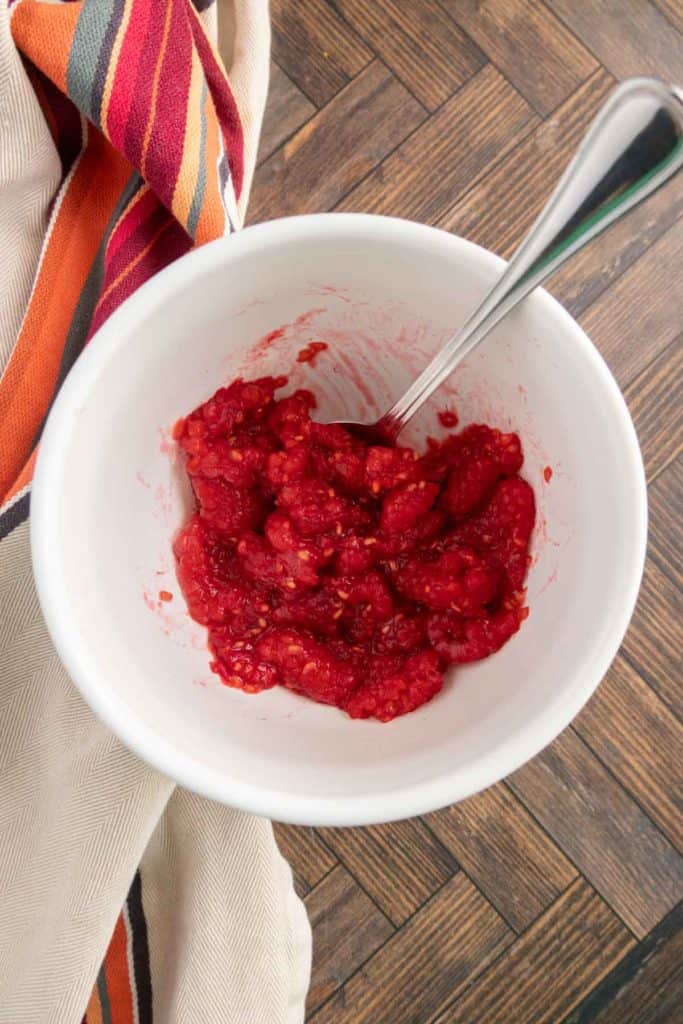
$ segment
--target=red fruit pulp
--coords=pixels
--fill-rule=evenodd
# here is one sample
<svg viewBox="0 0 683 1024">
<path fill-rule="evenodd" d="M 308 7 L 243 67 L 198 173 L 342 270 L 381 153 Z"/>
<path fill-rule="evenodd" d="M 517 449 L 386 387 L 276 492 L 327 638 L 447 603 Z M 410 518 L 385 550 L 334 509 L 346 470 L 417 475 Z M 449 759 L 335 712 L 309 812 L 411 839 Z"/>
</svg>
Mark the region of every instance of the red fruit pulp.
<svg viewBox="0 0 683 1024">
<path fill-rule="evenodd" d="M 208 629 L 213 669 L 227 685 L 255 693 L 278 684 L 316 701 L 335 705 L 354 717 L 388 721 L 417 708 L 440 692 L 446 667 L 481 659 L 495 652 L 517 631 L 527 614 L 523 589 L 535 516 L 534 491 L 519 475 L 524 460 L 518 436 L 475 424 L 441 442 L 431 441 L 425 454 L 397 446 L 370 446 L 340 426 L 313 422 L 314 395 L 304 390 L 278 400 L 274 394 L 287 383 L 283 377 L 232 382 L 176 425 L 175 438 L 184 453 L 198 508 L 174 541 L 178 578 L 192 617 Z"/>
</svg>

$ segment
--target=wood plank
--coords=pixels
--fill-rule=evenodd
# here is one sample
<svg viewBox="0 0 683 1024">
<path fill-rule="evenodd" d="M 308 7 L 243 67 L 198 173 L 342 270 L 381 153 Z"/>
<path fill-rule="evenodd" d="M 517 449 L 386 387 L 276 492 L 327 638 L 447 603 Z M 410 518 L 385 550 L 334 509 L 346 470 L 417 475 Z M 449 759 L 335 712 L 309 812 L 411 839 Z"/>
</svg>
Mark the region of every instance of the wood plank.
<svg viewBox="0 0 683 1024">
<path fill-rule="evenodd" d="M 275 150 L 313 115 L 316 108 L 288 77 L 275 62 L 271 60 L 269 92 L 261 135 L 257 164 L 263 163 Z"/>
<path fill-rule="evenodd" d="M 574 316 L 578 316 L 618 277 L 675 223 L 679 222 L 677 230 L 681 230 L 680 221 L 683 216 L 683 175 L 679 175 L 664 187 L 576 254 L 551 278 L 547 287 L 556 298 L 565 305 Z"/>
<path fill-rule="evenodd" d="M 631 950 L 590 995 L 573 1011 L 563 1024 L 676 1024 L 680 1024 L 683 1001 L 683 905 L 678 906 L 638 946 Z"/>
<path fill-rule="evenodd" d="M 638 937 L 644 936 L 678 901 L 683 887 L 683 861 L 670 844 L 576 734 L 569 728 L 549 747 L 509 778 L 509 785 L 587 879 Z"/>
<path fill-rule="evenodd" d="M 572 156 L 593 117 L 613 87 L 613 78 L 600 69 L 566 101 L 549 120 L 541 123 L 510 153 L 493 166 L 492 160 L 478 184 L 473 181 L 463 196 L 452 195 L 438 220 L 438 226 L 470 239 L 508 258 L 527 232 Z"/>
<path fill-rule="evenodd" d="M 525 0 L 442 0 L 445 8 L 507 78 L 542 116 L 548 115 L 597 69 L 598 63 L 573 34 L 542 3 L 530 3 Z"/>
<path fill-rule="evenodd" d="M 311 1019 L 317 1024 L 426 1024 L 491 962 L 512 940 L 513 934 L 473 885 L 459 872 L 357 973 Z"/>
<path fill-rule="evenodd" d="M 305 899 L 313 934 L 313 968 L 307 1004 L 308 1013 L 313 1012 L 346 981 L 348 977 L 378 949 L 394 931 L 393 927 L 343 867 L 337 866 Z"/>
<path fill-rule="evenodd" d="M 683 456 L 680 456 L 659 475 L 649 489 L 649 531 L 651 552 L 659 567 L 668 574 L 676 586 L 683 587 L 683 520 L 680 513 L 683 508 Z"/>
<path fill-rule="evenodd" d="M 683 264 L 683 233 L 676 224 L 661 237 L 584 312 L 579 321 L 605 358 L 622 387 L 626 387 L 651 361 L 671 344 L 680 332 L 683 321 L 683 291 L 681 275 Z"/>
<path fill-rule="evenodd" d="M 652 479 L 674 459 L 680 451 L 683 441 L 683 334 L 669 345 L 626 389 L 625 394 L 639 439 L 648 481 Z"/>
<path fill-rule="evenodd" d="M 493 163 L 514 146 L 538 121 L 538 116 L 497 71 L 488 64 L 339 204 L 338 209 L 390 214 L 419 220 L 432 224 L 437 222 L 458 197 L 477 182 Z"/>
<path fill-rule="evenodd" d="M 410 5 L 398 0 L 335 0 L 336 7 L 428 111 L 434 111 L 483 65 L 484 57 L 469 37 L 463 33 L 435 0 L 411 0 Z"/>
<path fill-rule="evenodd" d="M 618 657 L 588 704 L 573 723 L 574 728 L 623 785 L 638 801 L 661 830 L 679 850 L 683 853 L 683 726 L 623 657 Z"/>
<path fill-rule="evenodd" d="M 683 648 L 683 602 L 681 591 L 651 556 L 646 562 L 641 590 L 632 621 L 624 641 L 622 649 L 631 663 L 655 691 L 678 716 L 683 718 L 683 694 L 681 690 L 681 652 Z"/>
<path fill-rule="evenodd" d="M 565 890 L 578 872 L 537 824 L 520 802 L 505 785 L 499 784 L 472 798 L 426 817 L 426 821 L 441 841 L 453 854 L 470 877 L 515 931 L 522 931 Z"/>
<path fill-rule="evenodd" d="M 278 845 L 283 856 L 292 866 L 299 893 L 303 895 L 319 883 L 322 878 L 337 864 L 337 860 L 320 839 L 312 828 L 297 827 L 274 822 L 273 827 Z"/>
<path fill-rule="evenodd" d="M 653 0 L 655 5 L 667 18 L 679 33 L 683 34 L 683 0 Z"/>
<path fill-rule="evenodd" d="M 294 4 L 289 0 L 271 0 L 272 48 L 275 60 L 308 98 L 318 107 L 322 107 L 372 60 L 373 55 L 362 40 L 326 0 Z"/>
<path fill-rule="evenodd" d="M 250 220 L 254 222 L 272 216 L 328 210 L 421 122 L 425 114 L 417 102 L 380 62 L 374 62 L 262 165 L 256 178 L 250 206 Z"/>
<path fill-rule="evenodd" d="M 457 870 L 458 864 L 418 818 L 383 825 L 348 829 L 320 829 L 321 834 L 340 860 L 352 873 L 394 924 L 400 925 L 447 881 Z"/>
<path fill-rule="evenodd" d="M 553 1024 L 563 1018 L 633 945 L 633 940 L 621 923 L 583 879 L 578 878 L 571 887 L 490 969 L 471 985 L 465 993 L 435 1024 L 499 1024 L 504 1021 L 520 1024 Z"/>
<path fill-rule="evenodd" d="M 683 49 L 681 38 L 664 15 L 647 0 L 580 0 L 546 0 L 547 4 L 582 41 L 612 74 L 619 78 L 648 74 L 670 81 L 680 81 L 683 71 Z"/>
</svg>

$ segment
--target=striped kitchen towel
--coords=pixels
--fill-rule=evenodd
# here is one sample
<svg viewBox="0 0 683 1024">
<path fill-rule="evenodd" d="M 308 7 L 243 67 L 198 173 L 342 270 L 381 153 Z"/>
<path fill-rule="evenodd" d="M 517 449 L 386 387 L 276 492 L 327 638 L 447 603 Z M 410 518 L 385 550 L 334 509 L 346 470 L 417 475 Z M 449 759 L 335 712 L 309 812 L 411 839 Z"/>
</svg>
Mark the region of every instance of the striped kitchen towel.
<svg viewBox="0 0 683 1024">
<path fill-rule="evenodd" d="M 293 1024 L 301 1021 L 310 967 L 310 928 L 268 823 L 189 794 L 139 761 L 107 731 L 83 703 L 57 659 L 43 624 L 31 575 L 27 519 L 36 446 L 52 400 L 78 354 L 114 309 L 150 276 L 192 247 L 239 227 L 246 204 L 267 87 L 269 37 L 267 0 L 220 0 L 230 28 L 225 35 L 226 71 L 213 43 L 216 12 L 211 0 L 0 0 L 0 865 L 0 1024 L 145 1023 Z"/>
</svg>

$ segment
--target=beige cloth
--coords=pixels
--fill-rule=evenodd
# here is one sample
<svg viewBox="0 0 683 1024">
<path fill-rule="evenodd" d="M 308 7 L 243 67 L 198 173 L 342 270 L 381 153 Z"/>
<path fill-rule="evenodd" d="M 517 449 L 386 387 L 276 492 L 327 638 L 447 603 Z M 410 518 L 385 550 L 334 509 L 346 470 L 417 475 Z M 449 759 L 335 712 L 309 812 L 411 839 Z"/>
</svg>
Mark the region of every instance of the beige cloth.
<svg viewBox="0 0 683 1024">
<path fill-rule="evenodd" d="M 115 739 L 85 705 L 57 659 L 42 619 L 31 574 L 27 523 L 0 542 L 0 1024 L 80 1024 L 98 969 L 138 864 L 147 924 L 156 1024 L 297 1024 L 303 1020 L 311 953 L 310 926 L 292 886 L 291 872 L 277 850 L 270 823 L 189 794 L 141 762 Z M 47 221 L 49 201 L 59 181 L 59 165 L 48 131 L 9 34 L 7 0 L 0 0 L 0 372 L 4 369 L 27 301 Z M 231 15 L 224 42 L 232 56 L 228 70 L 244 122 L 247 172 L 242 211 L 251 179 L 267 86 L 269 34 L 266 0 L 226 0 L 219 9 Z"/>
</svg>

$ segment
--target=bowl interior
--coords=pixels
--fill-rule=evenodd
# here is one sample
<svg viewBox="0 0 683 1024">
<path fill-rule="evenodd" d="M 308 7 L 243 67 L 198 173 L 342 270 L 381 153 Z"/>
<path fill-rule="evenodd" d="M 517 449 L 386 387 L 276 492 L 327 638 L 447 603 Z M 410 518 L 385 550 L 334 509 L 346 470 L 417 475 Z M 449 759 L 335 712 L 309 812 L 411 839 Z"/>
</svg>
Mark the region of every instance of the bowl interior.
<svg viewBox="0 0 683 1024">
<path fill-rule="evenodd" d="M 484 662 L 454 671 L 435 701 L 390 725 L 355 721 L 277 688 L 255 697 L 225 688 L 209 670 L 204 631 L 189 620 L 174 572 L 170 542 L 191 508 L 191 496 L 168 433 L 176 420 L 236 375 L 290 374 L 291 385 L 313 387 L 320 398 L 319 418 L 371 417 L 389 403 L 468 314 L 500 271 L 500 260 L 468 243 L 428 228 L 365 217 L 323 216 L 260 226 L 191 254 L 147 285 L 110 319 L 72 373 L 56 404 L 44 439 L 33 498 L 34 561 L 44 611 L 61 655 L 87 699 L 117 733 L 140 754 L 183 783 L 218 799 L 284 820 L 315 823 L 358 823 L 405 816 L 449 803 L 497 780 L 549 742 L 588 698 L 616 651 L 632 610 L 642 565 L 645 523 L 642 469 L 635 436 L 619 392 L 599 356 L 571 318 L 545 293 L 535 293 L 471 355 L 405 437 L 413 443 L 439 431 L 435 411 L 454 403 L 462 424 L 479 420 L 520 433 L 525 448 L 524 474 L 535 488 L 539 512 L 528 586 L 529 618 L 505 649 Z M 314 367 L 296 362 L 297 351 L 314 339 L 330 345 Z M 158 600 L 162 589 L 174 594 L 171 603 Z"/>
</svg>

